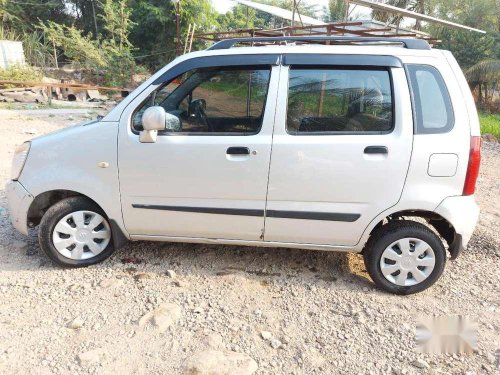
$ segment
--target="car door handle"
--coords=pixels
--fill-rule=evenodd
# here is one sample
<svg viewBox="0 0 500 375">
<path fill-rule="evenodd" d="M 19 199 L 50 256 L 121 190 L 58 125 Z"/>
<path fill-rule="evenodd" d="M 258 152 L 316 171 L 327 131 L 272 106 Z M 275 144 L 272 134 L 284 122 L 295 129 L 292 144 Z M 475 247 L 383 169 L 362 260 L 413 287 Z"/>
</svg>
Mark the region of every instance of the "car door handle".
<svg viewBox="0 0 500 375">
<path fill-rule="evenodd" d="M 364 149 L 364 153 L 367 154 L 388 154 L 388 148 L 385 146 L 368 146 Z"/>
<path fill-rule="evenodd" d="M 229 147 L 227 150 L 226 154 L 231 155 L 249 155 L 250 153 L 250 149 L 247 147 Z"/>
</svg>

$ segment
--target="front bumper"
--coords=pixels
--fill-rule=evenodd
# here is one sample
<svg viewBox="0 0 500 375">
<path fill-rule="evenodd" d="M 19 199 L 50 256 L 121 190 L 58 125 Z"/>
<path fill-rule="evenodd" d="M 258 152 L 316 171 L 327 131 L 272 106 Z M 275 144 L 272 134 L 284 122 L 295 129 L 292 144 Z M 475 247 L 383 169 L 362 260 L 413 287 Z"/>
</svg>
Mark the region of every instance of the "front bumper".
<svg viewBox="0 0 500 375">
<path fill-rule="evenodd" d="M 461 236 L 461 243 L 459 251 L 466 248 L 476 226 L 478 219 L 480 210 L 475 201 L 474 196 L 456 196 L 452 197 L 449 197 L 443 200 L 440 205 L 436 208 L 435 212 L 445 218 L 453 227 L 457 235 Z"/>
<path fill-rule="evenodd" d="M 34 199 L 34 197 L 26 190 L 22 184 L 17 181 L 10 180 L 6 186 L 6 193 L 10 218 L 13 225 L 19 232 L 25 235 L 28 235 L 28 230 L 27 217 L 29 208 Z"/>
</svg>

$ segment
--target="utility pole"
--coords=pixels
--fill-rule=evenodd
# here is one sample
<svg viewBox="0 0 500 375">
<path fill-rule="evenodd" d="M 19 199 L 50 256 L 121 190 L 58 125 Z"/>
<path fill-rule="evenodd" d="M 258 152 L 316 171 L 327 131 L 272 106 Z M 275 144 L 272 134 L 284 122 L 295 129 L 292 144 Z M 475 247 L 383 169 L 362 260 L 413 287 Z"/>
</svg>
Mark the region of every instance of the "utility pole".
<svg viewBox="0 0 500 375">
<path fill-rule="evenodd" d="M 176 49 L 176 56 L 179 56 L 180 54 L 180 9 L 180 0 L 177 0 L 176 3 L 176 32 L 177 36 Z"/>
</svg>

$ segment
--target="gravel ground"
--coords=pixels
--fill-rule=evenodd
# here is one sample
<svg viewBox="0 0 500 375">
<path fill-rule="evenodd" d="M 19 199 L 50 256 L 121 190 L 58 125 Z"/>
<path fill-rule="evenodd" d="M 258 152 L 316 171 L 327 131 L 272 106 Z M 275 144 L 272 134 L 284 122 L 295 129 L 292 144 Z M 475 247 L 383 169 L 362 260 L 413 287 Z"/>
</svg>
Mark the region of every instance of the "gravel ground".
<svg viewBox="0 0 500 375">
<path fill-rule="evenodd" d="M 485 142 L 477 197 L 482 209 L 480 221 L 468 250 L 456 261 L 448 262 L 444 275 L 430 290 L 408 297 L 390 295 L 373 288 L 359 255 L 283 249 L 266 249 L 225 246 L 139 242 L 128 245 L 102 264 L 85 269 L 63 270 L 53 265 L 39 250 L 35 229 L 27 239 L 15 231 L 9 221 L 4 189 L 0 190 L 0 374 L 47 374 L 176 373 L 306 374 L 499 374 L 494 350 L 499 350 L 500 310 L 499 291 L 500 144 Z M 478 352 L 466 355 L 440 355 L 420 354 L 415 351 L 415 329 L 417 317 L 431 314 L 444 315 L 462 314 L 478 320 Z M 81 114 L 51 116 L 0 111 L 0 187 L 9 179 L 10 163 L 14 147 L 37 134 L 48 133 L 85 117 Z M 239 372 L 226 370 L 237 367 Z"/>
</svg>

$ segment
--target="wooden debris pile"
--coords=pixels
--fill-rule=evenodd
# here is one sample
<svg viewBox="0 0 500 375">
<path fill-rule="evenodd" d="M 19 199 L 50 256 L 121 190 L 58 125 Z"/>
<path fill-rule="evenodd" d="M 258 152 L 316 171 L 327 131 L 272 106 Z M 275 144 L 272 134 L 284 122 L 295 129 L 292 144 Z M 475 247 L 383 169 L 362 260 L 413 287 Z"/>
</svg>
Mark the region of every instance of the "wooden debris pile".
<svg viewBox="0 0 500 375">
<path fill-rule="evenodd" d="M 97 86 L 78 82 L 74 80 L 58 79 L 43 77 L 40 82 L 32 82 L 5 80 L 0 80 L 0 102 L 13 103 L 33 103 L 42 104 L 46 103 L 50 104 L 53 100 L 57 100 L 73 102 L 101 102 L 110 100 L 110 96 L 102 93 L 105 92 L 114 96 L 125 97 L 131 89 L 122 88 Z"/>
</svg>

